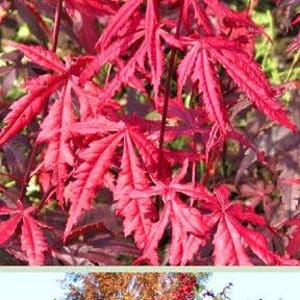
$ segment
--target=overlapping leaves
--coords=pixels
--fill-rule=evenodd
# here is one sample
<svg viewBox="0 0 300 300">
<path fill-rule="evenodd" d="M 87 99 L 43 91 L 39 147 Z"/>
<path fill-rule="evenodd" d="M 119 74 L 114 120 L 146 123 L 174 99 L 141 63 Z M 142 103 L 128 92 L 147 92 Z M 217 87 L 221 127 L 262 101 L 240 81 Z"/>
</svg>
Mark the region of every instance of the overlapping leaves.
<svg viewBox="0 0 300 300">
<path fill-rule="evenodd" d="M 240 95 L 247 97 L 253 105 L 270 119 L 294 131 L 296 127 L 289 119 L 277 98 L 277 93 L 253 58 L 254 36 L 263 32 L 244 12 L 236 12 L 220 1 L 202 1 L 188 0 L 176 1 L 140 0 L 95 2 L 91 1 L 67 0 L 64 6 L 69 15 L 79 20 L 74 30 L 83 48 L 94 55 L 66 56 L 63 61 L 53 52 L 42 47 L 11 43 L 30 60 L 44 70 L 44 74 L 26 80 L 25 87 L 28 93 L 13 103 L 3 121 L 5 125 L 0 134 L 0 147 L 27 126 L 38 116 L 42 116 L 39 133 L 34 142 L 44 146 L 39 154 L 36 172 L 38 179 L 50 187 L 51 197 L 58 201 L 59 207 L 67 216 L 63 235 L 58 238 L 66 242 L 80 219 L 93 205 L 99 191 L 107 187 L 111 192 L 115 213 L 123 218 L 123 230 L 126 237 L 132 235 L 137 247 L 142 253 L 135 263 L 147 262 L 156 266 L 161 262 L 159 252 L 161 246 L 168 242 L 166 261 L 172 265 L 192 263 L 195 256 L 199 258 L 201 250 L 211 243 L 213 261 L 215 265 L 286 264 L 297 264 L 297 262 L 277 255 L 269 246 L 267 238 L 257 230 L 271 230 L 262 216 L 255 213 L 253 209 L 239 202 L 231 202 L 228 190 L 224 185 L 216 187 L 208 178 L 216 172 L 223 147 L 228 137 L 234 139 L 255 150 L 262 162 L 262 157 L 254 144 L 236 129 L 230 114 L 233 104 L 238 104 Z M 21 245 L 30 264 L 43 264 L 47 244 L 36 218 L 30 215 L 35 210 L 34 206 L 25 207 L 19 201 L 16 210 L 1 206 L 0 214 L 12 216 L 0 223 L 0 241 L 2 245 L 10 239 L 22 224 Z M 171 99 L 164 140 L 171 144 L 159 148 L 160 119 L 163 103 L 170 91 L 176 99 Z M 128 94 L 133 89 L 140 101 L 134 100 L 136 104 L 148 100 L 149 111 L 138 116 L 130 113 Z M 196 174 L 196 163 L 205 164 L 205 176 Z M 184 151 L 176 151 L 171 145 L 184 139 Z M 233 86 L 232 98 L 226 97 L 225 82 Z M 178 71 L 168 74 L 167 67 L 173 61 Z M 98 21 L 104 28 L 98 37 L 94 26 Z M 169 80 L 175 88 L 171 92 L 166 84 Z M 189 97 L 194 99 L 189 105 L 183 105 Z M 151 113 L 157 116 L 151 121 Z M 132 111 L 139 113 L 135 106 Z"/>
</svg>

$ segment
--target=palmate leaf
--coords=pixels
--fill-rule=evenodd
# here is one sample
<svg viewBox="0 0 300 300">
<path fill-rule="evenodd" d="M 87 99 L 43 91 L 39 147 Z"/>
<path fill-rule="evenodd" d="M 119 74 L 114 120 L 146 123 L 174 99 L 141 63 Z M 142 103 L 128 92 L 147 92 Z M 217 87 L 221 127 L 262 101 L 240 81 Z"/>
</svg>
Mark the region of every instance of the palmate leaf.
<svg viewBox="0 0 300 300">
<path fill-rule="evenodd" d="M 228 118 L 224 112 L 224 105 L 221 104 L 222 98 L 218 76 L 218 70 L 213 66 L 214 60 L 220 63 L 242 91 L 246 93 L 255 106 L 266 114 L 270 119 L 279 123 L 289 128 L 293 131 L 297 131 L 295 125 L 287 118 L 283 108 L 280 103 L 276 101 L 274 92 L 258 64 L 243 51 L 238 43 L 218 36 L 202 37 L 199 36 L 188 41 L 189 46 L 192 42 L 193 47 L 188 52 L 178 68 L 179 92 L 181 92 L 183 86 L 189 76 L 194 83 L 199 79 L 199 94 L 203 93 L 203 98 L 206 110 L 208 111 L 211 121 L 216 122 L 222 132 L 226 133 L 229 124 L 225 120 Z M 182 43 L 187 43 L 183 38 Z"/>
<path fill-rule="evenodd" d="M 31 80 L 29 84 L 31 88 L 28 94 L 24 96 L 10 106 L 10 111 L 3 121 L 7 124 L 2 130 L 0 134 L 0 146 L 4 144 L 8 140 L 32 121 L 37 114 L 41 112 L 49 96 L 53 93 L 65 83 L 66 77 L 65 75 L 49 75 L 47 74 Z"/>
<path fill-rule="evenodd" d="M 26 253 L 26 257 L 30 265 L 44 265 L 44 252 L 47 251 L 48 247 L 46 240 L 42 232 L 39 228 L 42 224 L 30 215 L 35 209 L 34 207 L 30 207 L 24 208 L 22 203 L 19 200 L 17 203 L 17 208 L 0 207 L 0 215 L 12 215 L 9 219 L 0 223 L 0 244 L 4 244 L 7 240 L 11 238 L 15 232 L 20 222 L 22 222 L 21 244 L 22 250 Z"/>
<path fill-rule="evenodd" d="M 247 246 L 264 264 L 269 265 L 283 264 L 288 265 L 291 263 L 288 259 L 281 258 L 269 249 L 266 238 L 260 233 L 241 224 L 241 221 L 247 220 L 248 222 L 262 226 L 266 226 L 265 220 L 261 216 L 257 215 L 248 207 L 244 207 L 240 204 L 236 203 L 230 203 L 228 199 L 229 195 L 228 189 L 223 186 L 215 188 L 216 197 L 214 202 L 204 203 L 204 206 L 213 211 L 211 212 L 213 213 L 206 218 L 212 229 L 217 224 L 217 230 L 213 237 L 214 251 L 213 256 L 215 265 L 253 265 L 253 259 L 246 250 Z"/>
<path fill-rule="evenodd" d="M 81 162 L 75 171 L 74 176 L 75 180 L 70 186 L 70 194 L 68 197 L 71 203 L 69 217 L 64 235 L 65 239 L 84 210 L 90 208 L 92 199 L 95 197 L 97 189 L 104 185 L 104 177 L 110 169 L 117 149 L 122 146 L 126 149 L 130 142 L 137 149 L 145 170 L 154 174 L 157 172 L 157 163 L 158 151 L 151 141 L 146 138 L 135 126 L 131 126 L 122 121 L 117 122 L 111 121 L 103 117 L 99 117 L 85 122 L 81 122 L 73 126 L 73 132 L 88 135 L 95 135 L 95 139 L 89 144 L 88 148 L 83 150 L 78 154 L 81 160 Z M 122 164 L 128 172 L 131 172 L 127 165 L 123 160 Z M 97 133 L 103 135 L 101 138 L 97 137 Z M 125 152 L 125 158 L 130 158 Z M 119 180 L 122 180 L 123 172 Z M 135 169 L 139 170 L 138 164 Z M 131 176 L 130 173 L 125 175 Z M 127 163 L 133 163 L 133 161 Z"/>
<path fill-rule="evenodd" d="M 27 80 L 25 86 L 29 93 L 13 103 L 10 108 L 10 111 L 4 120 L 5 125 L 0 134 L 0 145 L 4 144 L 9 139 L 15 134 L 31 122 L 43 109 L 45 104 L 50 96 L 64 87 L 70 84 L 72 88 L 76 87 L 77 92 L 81 87 L 78 82 L 78 75 L 80 74 L 80 70 L 91 60 L 89 57 L 78 57 L 73 64 L 68 57 L 65 65 L 61 62 L 57 56 L 50 50 L 45 49 L 39 46 L 29 46 L 21 44 L 13 43 L 11 44 L 21 51 L 30 59 L 37 64 L 58 74 L 46 74 Z M 56 104 L 52 108 L 57 109 Z"/>
<path fill-rule="evenodd" d="M 153 86 L 155 102 L 159 101 L 158 97 L 161 78 L 163 74 L 164 66 L 164 56 L 163 47 L 161 40 L 163 39 L 172 46 L 176 45 L 177 47 L 180 45 L 175 38 L 163 30 L 159 18 L 159 1 L 155 0 L 146 0 L 146 12 L 144 17 L 140 8 L 141 1 L 127 1 L 111 19 L 97 43 L 96 49 L 100 52 L 84 71 L 81 77 L 81 81 L 89 80 L 106 63 L 115 63 L 118 65 L 123 54 L 129 52 L 131 58 L 127 63 L 127 59 L 123 68 L 121 64 L 120 70 L 104 90 L 103 98 L 107 96 L 112 97 L 114 92 L 124 83 L 139 89 L 141 92 L 145 92 L 143 80 L 134 76 L 135 71 L 142 69 L 144 74 L 149 72 L 145 70 L 149 67 L 151 75 L 150 79 Z M 118 37 L 117 41 L 113 41 L 114 37 Z M 133 14 L 135 17 L 130 19 Z"/>
<path fill-rule="evenodd" d="M 43 120 L 38 120 L 40 131 L 36 141 L 26 133 L 20 136 L 32 143 L 44 143 L 43 149 L 36 157 L 39 166 L 34 173 L 46 193 L 42 195 L 41 207 L 52 197 L 52 186 L 64 217 L 48 237 L 52 239 L 50 251 L 56 263 L 58 258 L 67 263 L 118 263 L 118 228 L 114 237 L 102 232 L 105 226 L 105 217 L 97 213 L 92 223 L 81 224 L 80 217 L 93 206 L 93 200 L 105 199 L 109 208 L 114 200 L 111 212 L 122 217 L 125 237 L 132 235 L 137 249 L 128 258 L 140 257 L 135 263 L 147 262 L 158 266 L 162 257 L 161 250 L 166 250 L 164 261 L 172 265 L 184 265 L 193 261 L 205 264 L 213 262 L 218 265 L 283 264 L 295 264 L 300 263 L 277 255 L 261 232 L 272 230 L 252 208 L 230 201 L 227 189 L 223 186 L 215 188 L 213 194 L 207 190 L 204 183 L 213 189 L 216 181 L 222 184 L 222 171 L 229 174 L 232 167 L 219 168 L 221 158 L 237 157 L 241 154 L 234 150 L 223 156 L 223 150 L 232 148 L 225 144 L 227 138 L 237 140 L 248 148 L 253 148 L 263 163 L 263 157 L 243 134 L 231 126 L 233 105 L 237 100 L 237 90 L 243 92 L 257 108 L 273 120 L 294 130 L 295 128 L 276 99 L 276 93 L 252 56 L 255 35 L 263 31 L 250 20 L 249 11 L 235 12 L 222 0 L 130 0 L 126 1 L 104 0 L 65 0 L 62 8 L 61 21 L 62 29 L 76 38 L 77 46 L 71 48 L 72 54 L 61 60 L 55 53 L 39 46 L 10 43 L 48 73 L 26 81 L 27 94 L 14 103 L 4 121 L 5 125 L 0 134 L 1 146 L 42 112 Z M 16 241 L 14 235 L 21 237 L 21 247 L 30 265 L 45 263 L 44 253 L 48 247 L 33 207 L 25 208 L 19 203 L 16 209 L 0 207 L 0 214 L 9 216 L 0 225 L 0 243 L 9 251 L 8 244 Z M 290 237 L 290 243 L 286 253 L 291 256 L 299 255 L 298 229 Z M 164 67 L 170 63 L 170 53 L 178 49 L 174 63 L 169 65 L 170 71 L 177 64 L 177 74 L 171 74 L 171 86 L 166 86 L 168 72 Z M 54 8 L 54 2 L 33 1 L 34 9 L 42 7 L 40 21 L 45 10 Z M 59 223 L 51 214 L 56 207 L 40 210 L 43 216 L 52 218 L 52 223 Z M 170 91 L 170 104 L 162 110 L 163 94 Z M 163 126 L 166 125 L 163 144 L 156 148 Z M 75 55 L 83 48 L 94 55 L 86 56 Z M 162 124 L 159 114 L 167 110 L 166 124 Z M 11 168 L 11 160 L 5 158 L 5 167 Z M 93 235 L 98 235 L 91 244 L 87 241 Z M 0 187 L 2 195 L 11 190 Z M 19 60 L 11 59 L 11 63 L 19 64 Z M 178 168 L 178 172 L 172 176 L 171 172 Z M 177 88 L 177 99 L 172 98 Z M 109 253 L 107 260 L 100 257 Z M 28 172 L 36 167 L 30 164 Z M 50 17 L 53 11 L 44 13 Z M 14 67 L 9 65 L 4 71 Z M 192 165 L 188 173 L 189 161 Z M 94 45 L 100 31 L 101 35 Z"/>
<path fill-rule="evenodd" d="M 62 86 L 67 82 L 68 77 L 67 70 L 63 64 L 51 50 L 47 50 L 39 46 L 29 46 L 21 44 L 13 43 L 11 44 L 24 53 L 27 57 L 43 67 L 51 70 L 60 74 L 51 75 L 49 74 L 42 75 L 27 81 L 25 85 L 28 91 L 28 94 L 20 98 L 11 105 L 10 110 L 11 110 L 5 118 L 3 122 L 7 124 L 2 130 L 0 134 L 0 145 L 4 144 L 5 142 L 31 122 L 42 110 L 48 98 Z"/>
<path fill-rule="evenodd" d="M 211 196 L 202 185 L 185 184 L 180 182 L 184 177 L 187 171 L 188 161 L 186 160 L 182 168 L 173 178 L 171 182 L 165 183 L 153 179 L 156 185 L 147 189 L 147 191 L 133 190 L 130 192 L 130 196 L 135 198 L 150 197 L 161 195 L 164 206 L 158 221 L 152 225 L 142 256 L 134 263 L 138 264 L 145 260 L 153 265 L 159 265 L 158 249 L 159 243 L 163 237 L 168 225 L 171 224 L 172 236 L 168 254 L 168 261 L 173 265 L 182 264 L 187 261 L 186 252 L 186 247 L 191 238 L 198 239 L 200 243 L 192 243 L 199 247 L 206 238 L 207 232 L 207 227 L 203 220 L 203 216 L 199 210 L 184 203 L 179 196 L 181 194 L 191 197 L 208 200 Z M 194 253 L 198 250 L 193 249 Z"/>
<path fill-rule="evenodd" d="M 246 93 L 255 106 L 256 106 L 266 114 L 271 120 L 276 121 L 280 124 L 296 132 L 296 127 L 287 117 L 280 103 L 276 101 L 274 92 L 258 64 L 254 61 L 236 45 L 233 47 L 234 43 L 218 37 L 212 38 L 208 38 L 200 38 L 204 45 L 204 46 L 219 63 L 225 68 L 228 73 L 240 88 L 240 89 Z"/>
<path fill-rule="evenodd" d="M 206 232 L 206 227 L 201 214 L 198 210 L 187 205 L 174 194 L 172 195 L 165 195 L 164 200 L 166 201 L 158 222 L 153 224 L 149 233 L 146 245 L 144 249 L 143 254 L 135 263 L 137 264 L 143 261 L 147 261 L 152 265 L 159 265 L 158 250 L 159 243 L 163 237 L 168 225 L 171 224 L 172 232 L 171 242 L 168 253 L 168 260 L 171 265 L 175 265 L 182 264 L 191 259 L 191 258 L 186 259 L 186 251 L 191 250 L 187 248 L 189 239 L 192 237 L 198 240 L 198 248 L 193 252 L 197 251 L 205 238 Z"/>
<path fill-rule="evenodd" d="M 43 67 L 49 69 L 58 74 L 51 74 L 42 75 L 27 81 L 26 86 L 28 94 L 22 97 L 11 105 L 10 111 L 4 120 L 5 125 L 0 134 L 0 145 L 5 143 L 9 139 L 32 121 L 34 117 L 46 109 L 45 105 L 51 95 L 57 92 L 59 96 L 49 108 L 48 116 L 41 123 L 41 130 L 38 136 L 37 143 L 48 143 L 41 164 L 43 171 L 49 172 L 51 177 L 50 181 L 51 185 L 55 187 L 57 199 L 62 207 L 64 203 L 63 198 L 64 183 L 69 178 L 69 167 L 73 165 L 74 155 L 72 147 L 70 143 L 70 129 L 72 125 L 77 117 L 72 98 L 72 90 L 74 90 L 81 108 L 81 113 L 85 108 L 85 115 L 82 117 L 86 118 L 99 112 L 103 107 L 110 106 L 110 101 L 102 101 L 102 104 L 95 105 L 95 97 L 91 97 L 91 103 L 88 103 L 88 99 L 83 97 L 85 87 L 81 87 L 78 82 L 79 80 L 78 75 L 86 63 L 90 61 L 89 57 L 78 57 L 73 63 L 68 57 L 65 66 L 52 51 L 43 48 L 39 46 L 29 46 L 13 43 L 13 46 L 19 49 L 29 58 Z M 92 111 L 91 106 L 95 107 Z"/>
<path fill-rule="evenodd" d="M 44 236 L 42 232 L 38 226 L 39 224 L 34 218 L 29 215 L 30 210 L 24 210 L 23 219 L 21 239 L 21 246 L 22 250 L 26 253 L 26 256 L 30 265 L 43 265 L 45 260 L 44 256 L 44 252 L 48 250 L 48 246 Z"/>
<path fill-rule="evenodd" d="M 119 90 L 122 84 L 130 86 L 138 90 L 142 93 L 146 93 L 143 80 L 141 75 L 139 76 L 135 73 L 146 73 L 145 68 L 145 64 L 149 63 L 151 71 L 151 83 L 154 88 L 155 101 L 158 101 L 159 88 L 164 68 L 164 52 L 163 54 L 161 39 L 173 46 L 178 47 L 181 45 L 165 31 L 155 23 L 150 37 L 147 31 L 146 25 L 140 21 L 139 23 L 134 25 L 141 27 L 137 34 L 133 36 L 133 38 L 129 40 L 127 36 L 121 37 L 102 51 L 99 54 L 86 68 L 83 72 L 81 78 L 83 82 L 90 79 L 104 64 L 108 62 L 112 63 L 115 62 L 118 66 L 118 71 L 111 80 L 107 82 L 103 93 L 100 97 L 100 99 L 104 99 L 113 97 L 115 93 Z M 120 56 L 129 49 L 134 44 L 134 52 L 130 55 L 131 57 L 120 64 Z"/>
</svg>

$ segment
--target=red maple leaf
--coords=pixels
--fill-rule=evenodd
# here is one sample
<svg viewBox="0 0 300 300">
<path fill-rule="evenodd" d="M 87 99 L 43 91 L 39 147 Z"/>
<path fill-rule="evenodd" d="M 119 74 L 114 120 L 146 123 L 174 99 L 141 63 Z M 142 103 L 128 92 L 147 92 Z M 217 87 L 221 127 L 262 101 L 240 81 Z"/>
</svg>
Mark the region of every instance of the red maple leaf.
<svg viewBox="0 0 300 300">
<path fill-rule="evenodd" d="M 199 94 L 203 94 L 204 105 L 212 122 L 216 122 L 224 134 L 228 129 L 228 117 L 225 113 L 224 106 L 221 102 L 222 97 L 218 79 L 218 72 L 214 66 L 215 62 L 220 63 L 242 91 L 246 93 L 255 106 L 261 110 L 271 119 L 289 128 L 296 132 L 296 126 L 287 118 L 281 105 L 275 99 L 276 93 L 271 87 L 259 66 L 248 54 L 244 52 L 238 43 L 219 36 L 210 36 L 208 37 L 196 36 L 188 38 L 182 38 L 182 43 L 187 45 L 192 46 L 179 66 L 178 70 L 179 82 L 179 92 L 182 88 L 189 75 L 194 83 L 199 80 L 198 88 Z"/>
<path fill-rule="evenodd" d="M 186 160 L 181 170 L 174 176 L 170 182 L 165 183 L 152 178 L 155 186 L 150 187 L 145 191 L 134 190 L 129 192 L 130 197 L 137 198 L 153 197 L 158 195 L 161 196 L 163 204 L 164 205 L 157 222 L 152 224 L 151 229 L 145 242 L 144 250 L 142 255 L 136 262 L 136 264 L 142 261 L 147 261 L 154 265 L 158 265 L 159 261 L 157 252 L 160 241 L 163 237 L 168 225 L 171 224 L 172 232 L 171 242 L 168 254 L 168 261 L 173 265 L 182 264 L 186 259 L 187 244 L 189 245 L 191 237 L 198 240 L 198 247 L 202 244 L 206 237 L 207 233 L 207 226 L 203 220 L 203 216 L 197 208 L 190 206 L 182 201 L 180 195 L 184 195 L 189 197 L 208 200 L 212 197 L 201 184 L 195 185 L 191 183 L 180 183 L 186 175 L 188 164 L 188 160 Z"/>
<path fill-rule="evenodd" d="M 5 125 L 0 134 L 0 145 L 2 145 L 9 139 L 33 120 L 38 114 L 42 112 L 46 103 L 51 95 L 58 92 L 59 96 L 49 108 L 49 112 L 46 118 L 41 122 L 41 130 L 37 139 L 37 143 L 46 143 L 48 144 L 41 163 L 44 169 L 52 174 L 51 183 L 56 189 L 56 195 L 62 206 L 63 204 L 63 193 L 64 185 L 69 175 L 69 167 L 73 166 L 74 160 L 74 151 L 70 144 L 70 129 L 77 118 L 71 92 L 75 93 L 78 99 L 83 120 L 100 112 L 106 107 L 111 107 L 115 108 L 119 106 L 106 99 L 100 102 L 95 94 L 98 88 L 92 83 L 88 82 L 82 87 L 78 85 L 78 76 L 82 68 L 89 59 L 88 57 L 81 57 L 73 62 L 67 57 L 65 66 L 60 60 L 52 51 L 39 46 L 29 46 L 20 44 L 12 43 L 13 46 L 20 50 L 31 60 L 46 69 L 51 70 L 54 74 L 45 74 L 28 80 L 25 85 L 28 90 L 28 94 L 22 97 L 11 105 L 10 111 L 4 120 Z M 85 91 L 87 86 L 90 91 Z"/>
<path fill-rule="evenodd" d="M 21 240 L 21 248 L 26 254 L 27 259 L 30 265 L 44 265 L 44 252 L 48 250 L 48 246 L 45 238 L 42 232 L 39 227 L 44 225 L 38 221 L 33 217 L 29 215 L 35 211 L 35 207 L 29 206 L 31 207 L 24 208 L 23 204 L 19 201 L 17 201 L 17 208 L 0 207 L 0 215 L 8 215 L 12 216 L 7 220 L 0 223 L 0 244 L 3 244 L 12 237 L 16 230 L 20 222 L 22 223 L 22 230 L 20 238 Z"/>
<path fill-rule="evenodd" d="M 233 203 L 229 202 L 229 191 L 225 186 L 221 186 L 214 189 L 216 197 L 213 202 L 209 202 L 203 203 L 204 207 L 212 210 L 212 213 L 205 217 L 212 229 L 216 224 L 217 228 L 213 239 L 214 249 L 214 265 L 253 265 L 253 258 L 246 250 L 247 246 L 261 261 L 267 265 L 286 264 L 291 262 L 287 259 L 281 258 L 269 249 L 266 238 L 260 233 L 243 225 L 242 222 L 246 221 L 253 224 L 261 226 L 266 226 L 264 218 L 254 213 L 252 208 L 244 206 L 239 203 Z"/>
<path fill-rule="evenodd" d="M 147 186 L 147 181 L 140 166 L 140 158 L 145 171 L 154 174 L 157 172 L 157 164 L 158 150 L 151 140 L 147 139 L 137 126 L 133 125 L 122 120 L 116 121 L 112 121 L 99 115 L 97 118 L 75 124 L 72 130 L 76 134 L 94 136 L 93 140 L 89 143 L 88 147 L 78 152 L 78 155 L 81 160 L 74 174 L 75 181 L 70 186 L 70 192 L 68 196 L 70 200 L 71 204 L 69 216 L 65 232 L 65 238 L 84 210 L 90 208 L 92 200 L 96 194 L 97 189 L 104 185 L 105 176 L 110 170 L 119 147 L 123 147 L 123 157 L 121 161 L 121 171 L 117 181 L 117 188 L 123 187 L 125 183 L 136 187 Z M 131 229 L 127 228 L 125 232 L 129 233 L 136 230 L 137 244 L 143 243 L 138 237 L 145 228 L 149 226 L 145 223 L 145 215 L 147 210 L 151 211 L 151 201 L 143 208 L 144 204 L 137 208 L 138 203 L 134 204 L 134 212 L 126 210 L 126 217 L 124 209 L 127 205 L 124 198 L 118 205 L 118 212 L 125 217 L 125 222 L 132 221 L 134 216 L 132 213 L 139 213 L 137 217 L 140 221 L 144 220 L 141 224 L 133 224 Z M 115 193 L 116 200 L 120 199 L 122 192 L 117 190 Z M 139 159 L 133 156 L 136 150 L 139 152 Z M 140 226 L 144 227 L 144 229 L 138 227 Z"/>
</svg>

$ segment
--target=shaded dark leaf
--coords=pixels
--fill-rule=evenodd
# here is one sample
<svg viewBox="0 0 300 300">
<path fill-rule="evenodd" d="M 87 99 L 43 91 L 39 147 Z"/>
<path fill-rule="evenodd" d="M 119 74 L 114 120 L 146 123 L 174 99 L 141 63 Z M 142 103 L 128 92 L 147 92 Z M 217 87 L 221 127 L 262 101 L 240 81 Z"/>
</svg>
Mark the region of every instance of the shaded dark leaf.
<svg viewBox="0 0 300 300">
<path fill-rule="evenodd" d="M 40 14 L 36 8 L 33 4 L 26 0 L 13 0 L 13 3 L 15 7 L 16 8 L 23 19 L 28 25 L 29 26 L 32 33 L 45 45 L 46 45 L 48 40 L 50 36 L 50 31 L 45 23 L 42 18 Z"/>
</svg>

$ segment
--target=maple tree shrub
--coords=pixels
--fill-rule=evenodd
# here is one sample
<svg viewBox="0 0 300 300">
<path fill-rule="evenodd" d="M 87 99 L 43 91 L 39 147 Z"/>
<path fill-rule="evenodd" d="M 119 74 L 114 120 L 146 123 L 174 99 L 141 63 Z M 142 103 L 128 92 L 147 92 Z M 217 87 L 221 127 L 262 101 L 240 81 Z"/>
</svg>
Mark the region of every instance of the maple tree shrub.
<svg viewBox="0 0 300 300">
<path fill-rule="evenodd" d="M 150 299 L 159 300 L 166 300 L 170 299 L 175 300 L 230 300 L 229 294 L 233 283 L 228 283 L 219 293 L 208 289 L 207 285 L 212 273 L 128 273 L 97 273 L 89 273 L 85 274 L 77 273 L 67 273 L 61 283 L 65 295 L 63 300 L 99 300 L 110 299 L 115 300 L 119 299 L 134 300 Z"/>
<path fill-rule="evenodd" d="M 0 194 L 0 239 L 2 264 L 59 265 L 97 264 L 102 265 L 134 264 L 207 265 L 298 265 L 300 256 L 299 181 L 299 136 L 297 127 L 299 123 L 299 36 L 297 32 L 299 1 L 249 2 L 209 0 L 102 0 L 1 1 L 0 8 L 1 36 L 1 66 L 0 115 L 2 119 L 0 138 Z M 259 19 L 264 25 L 257 24 L 253 19 Z"/>
</svg>

